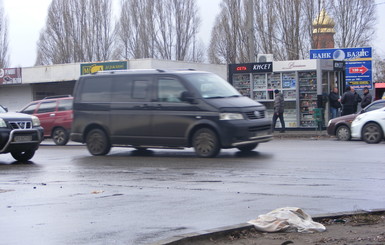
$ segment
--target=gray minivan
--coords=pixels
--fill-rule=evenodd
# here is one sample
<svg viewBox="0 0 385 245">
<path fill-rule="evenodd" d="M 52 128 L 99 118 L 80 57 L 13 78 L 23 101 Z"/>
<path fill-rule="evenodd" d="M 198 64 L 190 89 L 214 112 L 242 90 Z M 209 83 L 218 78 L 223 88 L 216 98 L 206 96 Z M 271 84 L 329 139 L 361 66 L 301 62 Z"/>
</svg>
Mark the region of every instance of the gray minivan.
<svg viewBox="0 0 385 245">
<path fill-rule="evenodd" d="M 237 148 L 242 151 L 251 151 L 257 147 L 258 143 L 272 140 L 271 120 L 266 117 L 266 108 L 259 103 L 247 97 L 241 96 L 239 92 L 223 79 L 213 73 L 189 70 L 166 71 L 162 70 L 126 70 L 122 71 L 106 71 L 80 77 L 74 88 L 73 119 L 71 141 L 86 143 L 89 152 L 93 155 L 103 155 L 108 154 L 112 146 L 130 146 L 138 149 L 157 148 L 178 148 L 193 147 L 198 157 L 214 157 L 219 153 L 221 148 Z"/>
</svg>

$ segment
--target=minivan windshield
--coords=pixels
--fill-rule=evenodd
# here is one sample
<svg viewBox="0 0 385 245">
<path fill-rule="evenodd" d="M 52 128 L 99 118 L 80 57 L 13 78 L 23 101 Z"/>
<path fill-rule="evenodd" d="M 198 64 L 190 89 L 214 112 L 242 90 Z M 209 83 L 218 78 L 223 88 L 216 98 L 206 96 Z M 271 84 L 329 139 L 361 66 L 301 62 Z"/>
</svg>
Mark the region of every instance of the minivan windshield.
<svg viewBox="0 0 385 245">
<path fill-rule="evenodd" d="M 192 74 L 186 75 L 186 79 L 190 82 L 190 84 L 194 86 L 199 93 L 199 95 L 203 98 L 211 99 L 216 98 L 241 97 L 241 95 L 236 89 L 223 79 L 215 74 L 207 73 L 202 73 L 198 74 Z"/>
</svg>

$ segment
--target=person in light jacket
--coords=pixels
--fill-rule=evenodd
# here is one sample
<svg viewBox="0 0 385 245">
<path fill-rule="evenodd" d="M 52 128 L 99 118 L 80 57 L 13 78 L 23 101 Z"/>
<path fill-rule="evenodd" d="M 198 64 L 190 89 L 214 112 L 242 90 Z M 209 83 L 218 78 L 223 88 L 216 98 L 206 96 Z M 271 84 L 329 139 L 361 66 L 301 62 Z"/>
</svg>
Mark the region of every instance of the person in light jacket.
<svg viewBox="0 0 385 245">
<path fill-rule="evenodd" d="M 276 89 L 274 92 L 275 94 L 274 106 L 273 125 L 273 132 L 275 129 L 276 122 L 279 117 L 281 125 L 281 131 L 279 132 L 284 133 L 285 131 L 285 124 L 283 115 L 284 111 L 284 99 L 283 94 L 279 92 L 280 91 Z"/>
</svg>

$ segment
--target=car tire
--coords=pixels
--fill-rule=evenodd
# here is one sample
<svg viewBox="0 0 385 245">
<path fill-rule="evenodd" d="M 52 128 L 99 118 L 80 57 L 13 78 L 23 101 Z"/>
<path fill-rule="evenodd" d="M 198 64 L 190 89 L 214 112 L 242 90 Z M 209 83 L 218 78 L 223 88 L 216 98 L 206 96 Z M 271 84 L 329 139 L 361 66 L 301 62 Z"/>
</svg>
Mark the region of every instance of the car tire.
<svg viewBox="0 0 385 245">
<path fill-rule="evenodd" d="M 89 131 L 86 137 L 86 142 L 87 148 L 90 153 L 95 156 L 99 156 L 108 154 L 111 148 L 111 145 L 109 141 L 108 137 L 104 131 L 100 129 L 91 129 L 93 130 Z"/>
<path fill-rule="evenodd" d="M 380 142 L 383 138 L 383 132 L 381 128 L 378 124 L 374 123 L 368 123 L 363 127 L 362 134 L 362 139 L 367 143 L 372 144 L 376 144 Z"/>
<path fill-rule="evenodd" d="M 336 136 L 338 140 L 343 141 L 347 141 L 351 140 L 351 132 L 349 127 L 345 125 L 342 125 L 338 127 L 336 131 Z"/>
<path fill-rule="evenodd" d="M 19 151 L 15 151 L 11 152 L 12 157 L 18 161 L 23 162 L 30 160 L 34 155 L 36 150 L 34 149 L 35 150 Z"/>
<path fill-rule="evenodd" d="M 192 144 L 197 155 L 198 156 L 204 158 L 209 158 L 217 156 L 220 151 L 220 148 L 219 141 L 218 137 L 214 131 L 208 128 L 204 128 L 197 130 L 194 134 L 192 140 Z"/>
<path fill-rule="evenodd" d="M 250 152 L 254 150 L 258 145 L 258 143 L 254 143 L 256 144 L 250 144 L 242 146 L 237 147 L 237 149 L 241 151 L 242 152 Z"/>
<path fill-rule="evenodd" d="M 69 139 L 69 135 L 68 131 L 61 127 L 57 128 L 55 128 L 52 134 L 52 138 L 55 144 L 58 145 L 66 145 L 68 143 Z"/>
</svg>

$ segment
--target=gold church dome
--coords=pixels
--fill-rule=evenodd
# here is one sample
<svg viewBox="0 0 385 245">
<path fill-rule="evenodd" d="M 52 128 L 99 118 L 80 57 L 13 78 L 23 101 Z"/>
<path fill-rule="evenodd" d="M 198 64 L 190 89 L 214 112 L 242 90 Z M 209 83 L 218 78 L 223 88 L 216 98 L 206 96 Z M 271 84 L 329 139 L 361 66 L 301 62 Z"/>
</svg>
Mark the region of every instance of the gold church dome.
<svg viewBox="0 0 385 245">
<path fill-rule="evenodd" d="M 319 15 L 313 22 L 313 26 L 314 28 L 313 33 L 335 33 L 335 32 L 334 28 L 335 24 L 334 20 L 326 13 L 325 9 L 322 9 Z"/>
</svg>

